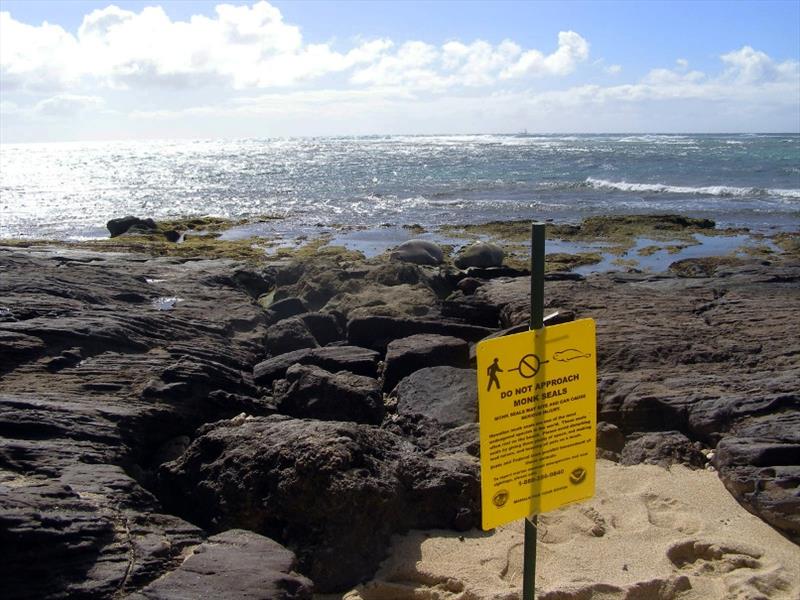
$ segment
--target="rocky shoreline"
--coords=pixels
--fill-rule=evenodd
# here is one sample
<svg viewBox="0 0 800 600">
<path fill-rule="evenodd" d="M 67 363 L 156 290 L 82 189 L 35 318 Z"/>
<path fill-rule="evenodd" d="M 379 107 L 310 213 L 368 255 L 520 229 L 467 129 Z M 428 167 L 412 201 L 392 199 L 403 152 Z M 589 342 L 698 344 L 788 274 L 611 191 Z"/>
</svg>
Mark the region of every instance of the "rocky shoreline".
<svg viewBox="0 0 800 600">
<path fill-rule="evenodd" d="M 310 598 L 313 592 L 342 592 L 371 576 L 385 557 L 392 534 L 414 529 L 472 530 L 480 519 L 474 356 L 477 340 L 528 324 L 530 282 L 525 270 L 497 264 L 497 257 L 450 264 L 424 244 L 401 247 L 395 255 L 365 259 L 356 253 L 322 248 L 260 260 L 151 255 L 58 247 L 0 248 L 0 543 L 7 558 L 0 568 L 6 598 L 191 598 L 194 589 L 217 598 Z M 800 260 L 789 252 L 777 256 L 681 260 L 662 273 L 616 272 L 583 276 L 558 270 L 546 276 L 546 310 L 563 320 L 592 316 L 598 324 L 600 454 L 624 464 L 649 463 L 716 469 L 728 490 L 745 507 L 796 543 L 800 542 L 800 320 Z"/>
</svg>

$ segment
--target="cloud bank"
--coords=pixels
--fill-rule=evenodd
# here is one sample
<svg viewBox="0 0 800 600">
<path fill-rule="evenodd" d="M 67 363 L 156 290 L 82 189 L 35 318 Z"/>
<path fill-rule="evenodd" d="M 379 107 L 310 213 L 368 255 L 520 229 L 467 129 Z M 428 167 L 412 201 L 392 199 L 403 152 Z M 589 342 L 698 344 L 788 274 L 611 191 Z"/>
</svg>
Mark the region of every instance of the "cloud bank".
<svg viewBox="0 0 800 600">
<path fill-rule="evenodd" d="M 256 135 L 404 132 L 499 131 L 509 127 L 564 131 L 703 130 L 703 113 L 714 127 L 731 130 L 758 128 L 758 123 L 799 122 L 800 70 L 797 60 L 779 61 L 747 45 L 720 54 L 718 72 L 706 73 L 691 68 L 688 58 L 676 58 L 673 68 L 655 67 L 635 81 L 620 82 L 627 70 L 623 64 L 605 64 L 601 56 L 590 62 L 591 42 L 575 31 L 559 31 L 545 48 L 526 48 L 509 38 L 496 44 L 481 40 L 449 40 L 437 45 L 417 40 L 359 39 L 342 48 L 334 43 L 306 43 L 298 26 L 286 22 L 277 8 L 264 1 L 248 6 L 219 5 L 212 16 L 195 15 L 186 21 L 173 21 L 160 6 L 148 7 L 137 13 L 111 5 L 88 13 L 75 34 L 53 24 L 32 25 L 19 22 L 8 12 L 0 12 L 0 111 L 6 116 L 1 133 L 7 138 L 40 119 L 50 123 L 94 115 L 104 127 L 112 119 L 116 131 L 140 132 L 143 121 L 163 130 L 165 122 L 259 118 Z"/>
</svg>

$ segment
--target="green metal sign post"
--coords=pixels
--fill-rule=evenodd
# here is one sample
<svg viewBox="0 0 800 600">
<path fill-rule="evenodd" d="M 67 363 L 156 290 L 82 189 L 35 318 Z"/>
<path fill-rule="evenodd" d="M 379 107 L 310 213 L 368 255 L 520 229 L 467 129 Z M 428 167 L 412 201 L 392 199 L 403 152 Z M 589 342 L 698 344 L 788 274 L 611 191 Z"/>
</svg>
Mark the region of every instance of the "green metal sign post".
<svg viewBox="0 0 800 600">
<path fill-rule="evenodd" d="M 531 247 L 531 297 L 530 330 L 537 330 L 543 328 L 544 308 L 545 224 L 536 222 L 532 224 Z M 537 515 L 533 515 L 525 519 L 524 547 L 523 562 L 523 583 L 522 600 L 534 600 L 535 592 L 536 559 L 537 549 Z"/>
</svg>

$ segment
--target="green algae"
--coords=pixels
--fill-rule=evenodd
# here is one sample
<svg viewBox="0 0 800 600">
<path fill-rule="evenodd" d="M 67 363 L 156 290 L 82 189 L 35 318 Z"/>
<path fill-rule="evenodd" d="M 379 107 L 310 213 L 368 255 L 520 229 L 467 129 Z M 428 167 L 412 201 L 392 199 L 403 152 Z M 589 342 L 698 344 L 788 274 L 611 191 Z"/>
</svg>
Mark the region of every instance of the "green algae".
<svg viewBox="0 0 800 600">
<path fill-rule="evenodd" d="M 53 246 L 70 249 L 105 252 L 138 253 L 156 257 L 174 257 L 184 259 L 228 259 L 247 262 L 262 262 L 271 244 L 266 240 L 254 238 L 238 240 L 223 241 L 213 238 L 191 238 L 180 244 L 168 241 L 161 236 L 149 235 L 125 235 L 114 238 L 82 241 L 40 240 L 0 240 L 0 246 L 21 247 L 34 247 Z"/>
<path fill-rule="evenodd" d="M 230 219 L 222 217 L 208 216 L 185 216 L 172 219 L 161 220 L 157 222 L 158 231 L 162 232 L 175 231 L 186 231 L 220 233 L 235 227 L 266 222 L 283 219 L 285 217 L 278 215 L 259 215 L 259 216 L 236 219 Z"/>
<path fill-rule="evenodd" d="M 670 271 L 680 277 L 712 277 L 720 267 L 740 266 L 746 264 L 747 260 L 734 256 L 719 256 L 713 257 L 694 258 L 677 261 L 668 266 Z"/>
<path fill-rule="evenodd" d="M 566 271 L 582 266 L 600 263 L 603 256 L 598 252 L 587 252 L 578 254 L 562 253 L 554 253 L 545 255 L 545 272 Z"/>
<path fill-rule="evenodd" d="M 789 257 L 800 258 L 800 232 L 783 232 L 772 236 L 772 241 L 781 249 L 785 256 Z"/>
<path fill-rule="evenodd" d="M 650 245 L 639 249 L 637 254 L 641 256 L 651 256 L 664 248 L 660 246 L 654 245 Z"/>
<path fill-rule="evenodd" d="M 635 259 L 628 259 L 619 257 L 613 260 L 612 263 L 613 265 L 629 269 L 634 269 L 639 267 L 639 262 Z"/>
<path fill-rule="evenodd" d="M 636 239 L 643 237 L 660 241 L 678 240 L 685 241 L 694 241 L 693 234 L 698 233 L 711 234 L 715 232 L 715 224 L 712 220 L 692 218 L 680 215 L 619 215 L 615 216 L 596 216 L 584 218 L 580 225 L 552 223 L 546 223 L 546 235 L 548 239 L 558 239 L 568 241 L 593 242 L 610 242 L 629 248 L 633 246 Z M 531 221 L 493 221 L 481 224 L 446 225 L 440 228 L 441 232 L 454 236 L 464 236 L 469 238 L 488 237 L 509 244 L 527 242 L 530 238 Z"/>
</svg>

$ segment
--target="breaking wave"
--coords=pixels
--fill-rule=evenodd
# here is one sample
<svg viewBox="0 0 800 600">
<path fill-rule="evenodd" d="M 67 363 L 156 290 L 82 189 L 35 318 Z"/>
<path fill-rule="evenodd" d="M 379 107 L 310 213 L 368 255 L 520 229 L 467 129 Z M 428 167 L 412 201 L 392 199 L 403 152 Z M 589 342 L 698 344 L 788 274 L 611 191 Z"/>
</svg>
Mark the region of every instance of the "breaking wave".
<svg viewBox="0 0 800 600">
<path fill-rule="evenodd" d="M 734 197 L 775 196 L 788 199 L 800 199 L 800 189 L 768 189 L 752 187 L 712 186 L 702 186 L 698 187 L 686 186 L 677 186 L 658 183 L 653 184 L 629 182 L 624 181 L 616 182 L 589 177 L 585 180 L 587 185 L 596 189 L 610 189 L 622 191 L 635 192 L 666 193 Z"/>
</svg>

